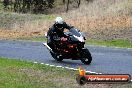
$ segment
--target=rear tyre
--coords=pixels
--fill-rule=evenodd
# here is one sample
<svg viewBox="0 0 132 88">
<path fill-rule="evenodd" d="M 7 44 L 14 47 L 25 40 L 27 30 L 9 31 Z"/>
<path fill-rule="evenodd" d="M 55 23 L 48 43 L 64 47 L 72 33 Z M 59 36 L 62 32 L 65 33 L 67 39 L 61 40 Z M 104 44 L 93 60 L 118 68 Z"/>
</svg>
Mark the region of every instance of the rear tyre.
<svg viewBox="0 0 132 88">
<path fill-rule="evenodd" d="M 92 59 L 92 58 L 91 54 L 87 48 L 82 50 L 82 55 L 81 62 L 87 65 L 89 65 L 91 63 Z"/>
<path fill-rule="evenodd" d="M 59 55 L 54 53 L 50 52 L 52 57 L 57 61 L 62 61 L 63 60 L 62 56 Z"/>
</svg>

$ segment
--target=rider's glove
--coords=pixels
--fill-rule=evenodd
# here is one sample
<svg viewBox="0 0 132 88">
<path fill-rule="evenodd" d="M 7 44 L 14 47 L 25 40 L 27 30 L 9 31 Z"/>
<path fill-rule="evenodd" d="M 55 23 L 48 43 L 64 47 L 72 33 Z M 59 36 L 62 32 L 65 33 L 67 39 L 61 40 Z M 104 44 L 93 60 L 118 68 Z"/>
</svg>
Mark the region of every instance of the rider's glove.
<svg viewBox="0 0 132 88">
<path fill-rule="evenodd" d="M 67 41 L 67 38 L 62 37 L 61 40 L 62 41 Z"/>
</svg>

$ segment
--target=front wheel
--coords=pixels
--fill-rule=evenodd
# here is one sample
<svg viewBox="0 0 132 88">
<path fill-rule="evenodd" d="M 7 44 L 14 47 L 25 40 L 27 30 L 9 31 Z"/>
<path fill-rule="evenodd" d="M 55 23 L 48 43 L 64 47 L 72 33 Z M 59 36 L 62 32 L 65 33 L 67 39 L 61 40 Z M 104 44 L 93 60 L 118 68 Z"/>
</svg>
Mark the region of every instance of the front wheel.
<svg viewBox="0 0 132 88">
<path fill-rule="evenodd" d="M 62 56 L 59 55 L 54 53 L 50 52 L 53 58 L 57 61 L 62 61 L 63 60 Z"/>
<path fill-rule="evenodd" d="M 89 65 L 91 63 L 92 59 L 91 53 L 90 53 L 88 49 L 83 49 L 82 51 L 82 55 L 81 62 L 87 65 Z"/>
</svg>

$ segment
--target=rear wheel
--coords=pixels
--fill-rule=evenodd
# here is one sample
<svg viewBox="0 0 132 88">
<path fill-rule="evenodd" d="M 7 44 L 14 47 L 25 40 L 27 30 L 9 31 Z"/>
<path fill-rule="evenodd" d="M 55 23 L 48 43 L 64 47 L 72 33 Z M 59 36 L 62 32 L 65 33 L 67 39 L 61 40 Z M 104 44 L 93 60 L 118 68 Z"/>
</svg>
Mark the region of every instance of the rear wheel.
<svg viewBox="0 0 132 88">
<path fill-rule="evenodd" d="M 83 49 L 82 51 L 82 55 L 81 62 L 88 65 L 91 63 L 92 59 L 91 53 L 90 53 L 88 49 Z"/>
<path fill-rule="evenodd" d="M 54 53 L 50 52 L 53 58 L 57 61 L 62 61 L 63 60 L 62 56 Z"/>
</svg>

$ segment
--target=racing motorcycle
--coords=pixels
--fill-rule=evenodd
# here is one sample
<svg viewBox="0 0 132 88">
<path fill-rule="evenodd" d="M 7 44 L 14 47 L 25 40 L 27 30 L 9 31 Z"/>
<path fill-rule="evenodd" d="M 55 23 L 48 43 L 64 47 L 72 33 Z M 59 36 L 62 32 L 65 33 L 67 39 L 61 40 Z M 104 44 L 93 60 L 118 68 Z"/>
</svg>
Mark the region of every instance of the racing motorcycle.
<svg viewBox="0 0 132 88">
<path fill-rule="evenodd" d="M 62 61 L 64 59 L 80 60 L 81 60 L 82 63 L 89 65 L 91 63 L 92 59 L 91 53 L 89 51 L 84 45 L 85 45 L 85 40 L 86 40 L 82 32 L 79 32 L 81 31 L 75 28 L 71 28 L 68 32 L 64 32 L 64 34 L 66 37 L 57 38 L 57 43 L 55 44 L 53 44 L 53 48 L 50 47 L 47 43 L 43 43 L 43 45 L 47 47 L 47 48 L 50 52 L 51 56 L 56 60 L 58 61 Z M 49 39 L 47 35 L 44 36 L 48 39 L 46 40 L 49 41 Z"/>
</svg>

